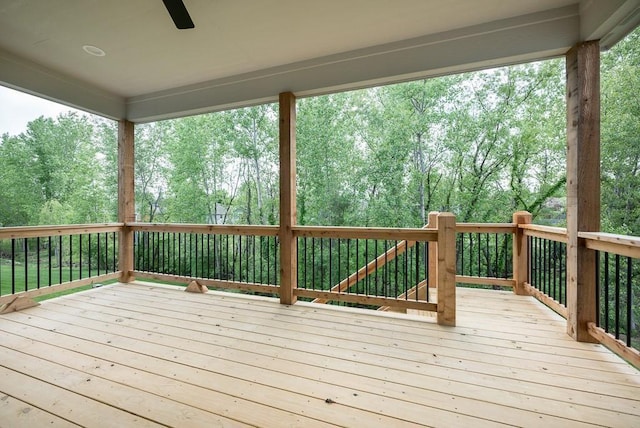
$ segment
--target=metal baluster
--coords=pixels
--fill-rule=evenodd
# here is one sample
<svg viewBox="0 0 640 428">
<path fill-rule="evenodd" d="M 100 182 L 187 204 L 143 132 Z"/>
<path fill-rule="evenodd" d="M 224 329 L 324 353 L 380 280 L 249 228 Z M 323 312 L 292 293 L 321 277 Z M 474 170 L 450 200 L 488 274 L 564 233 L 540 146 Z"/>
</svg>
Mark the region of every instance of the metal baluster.
<svg viewBox="0 0 640 428">
<path fill-rule="evenodd" d="M 72 235 L 69 235 L 69 248 L 70 252 L 69 259 L 69 281 L 72 281 L 73 279 L 72 269 L 73 267 L 72 257 L 73 252 L 72 243 Z"/>
<path fill-rule="evenodd" d="M 403 293 L 406 299 L 406 297 L 408 293 L 408 277 L 409 271 L 408 267 L 410 254 L 410 250 L 408 247 L 408 243 L 409 242 L 405 241 L 405 251 L 403 267 L 404 272 L 403 273 L 404 280 L 403 281 L 403 289 L 404 287 Z M 397 299 L 397 294 L 396 297 Z"/>
<path fill-rule="evenodd" d="M 429 248 L 430 242 L 424 242 L 423 254 L 424 264 L 424 270 L 426 289 L 426 301 L 429 302 L 430 300 L 430 287 L 431 285 L 429 281 Z"/>
<path fill-rule="evenodd" d="M 632 327 L 632 262 L 632 258 L 627 256 L 627 271 L 626 286 L 627 299 L 626 306 L 626 343 L 627 347 L 631 347 Z"/>
<path fill-rule="evenodd" d="M 24 287 L 24 291 L 28 291 L 28 238 L 24 238 L 23 243 L 24 268 L 24 280 L 25 278 Z"/>
<path fill-rule="evenodd" d="M 49 235 L 49 288 L 53 282 L 52 280 L 53 270 L 51 264 L 51 250 L 53 249 L 51 243 L 51 238 Z M 89 234 L 89 276 L 91 276 L 91 234 Z"/>
<path fill-rule="evenodd" d="M 15 294 L 16 293 L 15 282 L 15 239 L 12 238 L 11 241 L 11 294 Z"/>
<path fill-rule="evenodd" d="M 41 244 L 40 243 L 40 237 L 36 237 L 36 242 L 37 250 L 36 248 L 37 266 L 37 278 L 36 283 L 37 281 L 36 288 L 40 290 L 41 276 L 41 271 L 40 273 L 41 268 L 41 264 L 40 255 L 41 257 L 40 248 Z"/>
<path fill-rule="evenodd" d="M 415 256 L 415 276 L 414 280 L 411 284 L 415 284 L 416 289 L 415 296 L 415 301 L 419 300 L 419 287 L 420 279 L 419 281 L 420 275 L 419 276 L 420 264 L 420 250 L 419 252 L 421 242 L 416 242 L 415 247 L 415 252 L 414 250 Z"/>
<path fill-rule="evenodd" d="M 609 302 L 609 283 L 610 279 L 609 268 L 609 253 L 605 252 L 604 255 L 605 260 L 604 261 L 605 264 L 604 269 L 605 269 L 604 276 L 604 298 L 605 320 L 604 318 L 605 324 L 605 328 L 604 326 L 605 331 L 609 332 L 609 311 L 610 307 Z"/>
<path fill-rule="evenodd" d="M 601 303 L 600 289 L 601 291 L 600 274 L 601 269 L 600 266 L 600 251 L 595 251 L 596 267 L 595 281 L 596 293 L 595 292 L 596 298 L 596 326 L 600 327 L 601 323 L 601 316 L 602 318 L 601 309 Z"/>
<path fill-rule="evenodd" d="M 279 284 L 278 266 L 278 259 L 279 261 L 278 254 L 278 241 L 277 237 L 274 237 L 274 254 L 273 252 L 274 260 L 274 276 L 275 280 L 274 282 L 275 284 Z"/>
<path fill-rule="evenodd" d="M 615 301 L 615 335 L 616 339 L 620 339 L 619 338 L 620 329 L 619 331 L 620 324 L 619 316 L 620 304 L 620 255 L 616 254 L 615 257 L 615 291 L 614 295 Z"/>
<path fill-rule="evenodd" d="M 499 278 L 499 245 L 498 234 L 496 233 L 494 234 L 495 254 L 495 259 L 494 268 L 495 266 L 494 275 Z"/>
<path fill-rule="evenodd" d="M 63 270 L 62 265 L 63 245 L 63 238 L 61 234 L 59 237 L 59 255 L 58 259 L 59 269 L 59 283 L 60 285 L 63 281 Z"/>
<path fill-rule="evenodd" d="M 252 268 L 253 282 L 257 284 L 256 277 L 256 263 L 257 265 L 256 258 L 256 236 L 254 235 L 253 234 L 251 239 L 252 245 L 252 251 L 253 259 Z"/>
</svg>

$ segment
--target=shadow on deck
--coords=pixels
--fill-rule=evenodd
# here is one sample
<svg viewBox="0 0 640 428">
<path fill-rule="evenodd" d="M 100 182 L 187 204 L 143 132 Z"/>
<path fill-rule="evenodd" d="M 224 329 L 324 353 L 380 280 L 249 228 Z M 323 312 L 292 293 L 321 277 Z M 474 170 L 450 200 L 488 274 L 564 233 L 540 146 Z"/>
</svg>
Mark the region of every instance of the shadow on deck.
<svg viewBox="0 0 640 428">
<path fill-rule="evenodd" d="M 457 327 L 441 327 L 429 318 L 302 303 L 286 307 L 272 299 L 227 293 L 190 294 L 170 286 L 138 283 L 105 287 L 45 301 L 41 306 L 0 316 L 1 345 L 0 350 L 0 421 L 2 426 L 212 426 L 411 426 L 582 426 L 597 425 L 626 427 L 640 426 L 640 373 L 600 345 L 577 343 L 565 334 L 565 320 L 532 298 L 506 292 L 458 288 Z"/>
</svg>

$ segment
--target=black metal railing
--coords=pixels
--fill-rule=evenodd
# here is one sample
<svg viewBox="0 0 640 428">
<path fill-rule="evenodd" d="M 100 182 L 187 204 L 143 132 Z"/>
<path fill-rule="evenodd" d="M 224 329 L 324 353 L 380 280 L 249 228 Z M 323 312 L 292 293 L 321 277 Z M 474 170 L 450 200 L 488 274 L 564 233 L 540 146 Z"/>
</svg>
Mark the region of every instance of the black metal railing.
<svg viewBox="0 0 640 428">
<path fill-rule="evenodd" d="M 275 285 L 279 284 L 279 257 L 278 240 L 276 236 L 263 236 L 232 234 L 134 231 L 134 271 L 192 278 L 199 278 L 231 282 Z"/>
<path fill-rule="evenodd" d="M 99 232 L 97 233 L 76 233 L 18 238 L 0 239 L 0 296 L 42 288 L 83 279 L 96 277 L 117 271 L 118 236 L 117 232 Z"/>
<path fill-rule="evenodd" d="M 566 291 L 567 275 L 566 277 L 567 255 L 566 243 L 540 237 L 532 236 L 528 236 L 528 243 L 530 259 L 529 265 L 528 283 L 533 287 L 565 307 L 567 298 Z"/>
<path fill-rule="evenodd" d="M 637 259 L 610 253 L 597 251 L 596 255 L 597 263 L 596 285 L 597 291 L 597 306 L 598 310 L 597 325 L 617 339 L 622 341 L 629 347 L 640 349 L 640 264 Z"/>
<path fill-rule="evenodd" d="M 513 273 L 512 256 L 513 235 L 510 233 L 486 233 L 458 232 L 456 239 L 456 271 L 457 275 L 473 277 L 508 279 L 512 277 Z"/>
<path fill-rule="evenodd" d="M 429 257 L 428 242 L 417 242 L 397 240 L 303 237 L 297 237 L 298 258 L 297 287 L 302 289 L 324 291 L 332 291 L 340 293 L 409 300 L 429 300 L 428 286 Z M 416 292 L 417 288 L 423 291 Z"/>
</svg>

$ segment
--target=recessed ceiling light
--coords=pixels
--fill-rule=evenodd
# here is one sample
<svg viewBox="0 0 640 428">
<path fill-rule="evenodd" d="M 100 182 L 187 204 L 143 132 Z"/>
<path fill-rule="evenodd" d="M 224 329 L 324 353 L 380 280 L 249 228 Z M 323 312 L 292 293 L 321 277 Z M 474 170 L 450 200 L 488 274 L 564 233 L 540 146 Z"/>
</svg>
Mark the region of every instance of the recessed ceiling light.
<svg viewBox="0 0 640 428">
<path fill-rule="evenodd" d="M 101 57 L 105 56 L 106 54 L 103 50 L 95 46 L 89 45 L 84 45 L 82 48 L 85 52 L 89 54 L 94 56 Z"/>
</svg>

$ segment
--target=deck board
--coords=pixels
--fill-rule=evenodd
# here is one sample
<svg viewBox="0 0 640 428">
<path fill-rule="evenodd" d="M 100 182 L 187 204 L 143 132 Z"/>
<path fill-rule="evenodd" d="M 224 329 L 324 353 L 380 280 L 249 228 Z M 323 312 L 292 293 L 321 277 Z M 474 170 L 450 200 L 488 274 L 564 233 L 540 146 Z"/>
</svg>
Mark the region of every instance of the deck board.
<svg viewBox="0 0 640 428">
<path fill-rule="evenodd" d="M 286 307 L 271 299 L 225 293 L 190 294 L 168 286 L 139 283 L 105 287 L 46 301 L 39 307 L 1 316 L 0 398 L 5 397 L 0 416 L 26 408 L 34 409 L 33 415 L 61 423 L 87 426 L 86 415 L 72 411 L 79 407 L 97 415 L 113 412 L 121 426 L 165 425 L 170 426 L 480 426 L 640 426 L 640 373 L 600 345 L 577 343 L 564 334 L 564 320 L 533 299 L 506 292 L 458 289 L 458 326 L 442 327 L 423 317 L 315 305 L 302 302 Z M 50 399 L 57 394 L 64 398 L 64 407 Z M 110 426 L 103 417 L 97 426 Z M 9 426 L 21 426 L 17 417 Z"/>
<path fill-rule="evenodd" d="M 316 342 L 326 344 L 321 338 L 327 338 L 333 343 L 342 340 L 360 343 L 364 346 L 379 345 L 386 348 L 397 346 L 398 339 L 403 341 L 402 349 L 423 352 L 425 345 L 438 345 L 452 349 L 451 355 L 460 356 L 459 352 L 453 351 L 454 349 L 468 351 L 470 346 L 474 346 L 473 352 L 495 355 L 495 346 L 503 345 L 505 341 L 493 340 L 485 344 L 478 343 L 475 337 L 472 341 L 451 340 L 442 337 L 437 329 L 426 335 L 423 329 L 410 334 L 405 332 L 405 326 L 392 330 L 393 338 L 386 334 L 378 334 L 380 321 L 375 320 L 379 325 L 362 326 L 361 322 L 353 325 L 350 318 L 339 324 L 340 332 L 326 328 L 328 323 L 337 323 L 335 318 L 322 320 L 306 317 L 301 318 L 275 312 L 272 306 L 262 307 L 254 305 L 252 309 L 253 320 L 236 320 L 241 311 L 233 306 L 227 306 L 222 303 L 216 307 L 217 320 L 224 319 L 226 327 L 243 330 L 261 327 L 263 321 L 268 319 L 270 327 L 276 327 L 278 331 L 286 330 L 294 333 L 302 331 L 314 334 L 319 339 L 310 338 Z M 623 365 L 619 358 L 607 351 L 595 353 L 591 349 L 580 353 L 574 349 L 559 356 L 556 352 L 550 353 L 551 348 L 547 346 L 540 346 L 532 350 L 525 350 L 522 346 L 509 342 L 514 346 L 504 347 L 500 354 L 517 358 L 525 358 L 533 356 L 538 360 L 540 355 L 546 357 L 545 361 L 567 364 L 583 365 L 592 368 L 588 360 L 593 358 L 604 363 L 599 366 L 599 370 L 606 370 L 608 365 L 611 371 L 618 372 Z M 151 302 L 143 300 L 144 295 L 137 295 L 136 305 L 114 301 L 108 302 L 108 297 L 103 298 L 101 304 L 131 310 L 136 306 L 139 311 L 144 304 L 153 316 L 158 307 L 148 306 Z M 179 319 L 197 321 L 207 313 L 208 309 L 180 303 L 174 309 L 183 309 Z M 164 316 L 155 316 L 154 321 L 163 323 Z M 384 349 L 383 353 L 388 356 L 388 350 Z M 629 368 L 629 372 L 634 373 L 633 369 Z"/>
<path fill-rule="evenodd" d="M 7 421 L 11 421 L 11 426 L 28 428 L 39 427 L 70 428 L 79 426 L 50 413 L 42 410 L 19 400 L 4 394 L 0 399 L 0 421 L 4 421 L 0 426 L 4 426 Z"/>
</svg>

